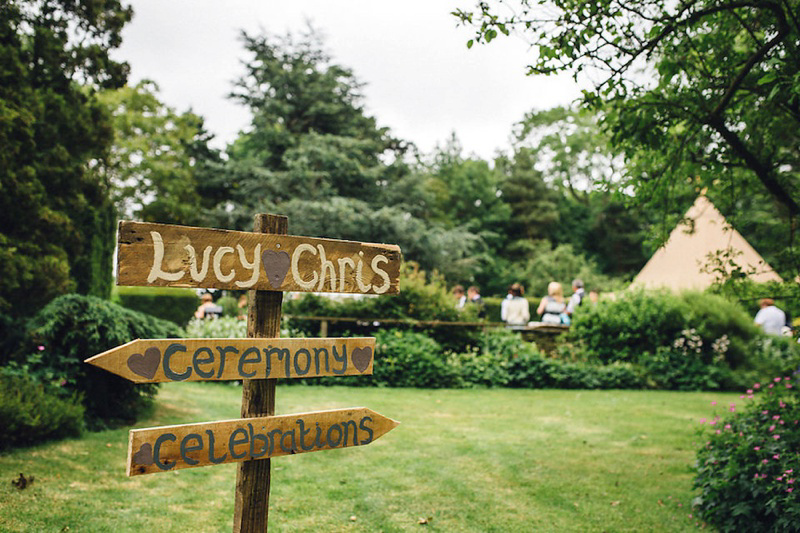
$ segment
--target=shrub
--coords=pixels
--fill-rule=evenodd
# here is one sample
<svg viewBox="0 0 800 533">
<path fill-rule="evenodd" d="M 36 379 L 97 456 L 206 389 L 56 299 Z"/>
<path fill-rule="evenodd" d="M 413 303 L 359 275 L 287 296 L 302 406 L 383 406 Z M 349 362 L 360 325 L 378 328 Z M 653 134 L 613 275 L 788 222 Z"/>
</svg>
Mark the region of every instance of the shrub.
<svg viewBox="0 0 800 533">
<path fill-rule="evenodd" d="M 396 387 L 443 388 L 459 387 L 461 383 L 456 369 L 449 365 L 443 356 L 440 345 L 433 339 L 419 333 L 394 329 L 379 331 L 376 336 L 376 349 L 372 380 L 378 384 Z"/>
<path fill-rule="evenodd" d="M 194 290 L 169 287 L 117 287 L 111 300 L 127 308 L 173 322 L 180 326 L 185 326 L 193 316 L 201 301 Z"/>
<path fill-rule="evenodd" d="M 712 426 L 704 432 L 704 445 L 698 450 L 695 470 L 694 487 L 700 491 L 693 504 L 699 516 L 709 524 L 722 531 L 796 531 L 800 520 L 800 502 L 795 485 L 800 484 L 800 399 L 789 378 L 778 378 L 766 385 L 757 384 L 749 391 L 745 407 L 731 405 L 730 410 L 735 412 L 723 418 L 716 417 L 708 423 Z"/>
<path fill-rule="evenodd" d="M 605 363 L 617 361 L 635 362 L 640 354 L 644 352 L 654 353 L 659 346 L 669 346 L 683 329 L 687 329 L 686 322 L 690 311 L 687 304 L 677 296 L 667 292 L 628 291 L 615 300 L 602 300 L 594 306 L 581 306 L 580 311 L 575 313 L 569 336 L 581 343 L 588 356 Z"/>
<path fill-rule="evenodd" d="M 156 391 L 155 384 L 134 384 L 122 378 L 83 362 L 87 358 L 137 338 L 160 338 L 180 336 L 181 330 L 173 323 L 130 310 L 99 298 L 71 294 L 56 298 L 31 319 L 26 337 L 29 356 L 22 362 L 32 374 L 45 381 L 54 380 L 63 381 L 66 389 L 81 394 L 88 421 L 94 425 L 119 421 L 132 422 L 148 406 Z"/>
<path fill-rule="evenodd" d="M 61 397 L 54 389 L 23 375 L 13 375 L 6 372 L 0 374 L 0 429 L 0 450 L 33 444 L 47 440 L 79 435 L 83 425 L 84 409 L 79 399 L 74 394 Z"/>
<path fill-rule="evenodd" d="M 247 321 L 239 319 L 235 317 L 224 316 L 217 318 L 201 319 L 193 318 L 186 327 L 186 338 L 247 338 Z"/>
<path fill-rule="evenodd" d="M 576 312 L 569 338 L 581 344 L 589 357 L 593 357 L 605 363 L 616 361 L 636 362 L 643 353 L 655 354 L 659 348 L 673 347 L 674 342 L 682 337 L 684 331 L 692 331 L 699 341 L 700 349 L 696 355 L 705 365 L 724 362 L 733 369 L 747 362 L 751 343 L 761 335 L 752 320 L 739 305 L 718 295 L 688 291 L 678 295 L 666 292 L 629 291 L 616 300 L 605 300 Z"/>
</svg>

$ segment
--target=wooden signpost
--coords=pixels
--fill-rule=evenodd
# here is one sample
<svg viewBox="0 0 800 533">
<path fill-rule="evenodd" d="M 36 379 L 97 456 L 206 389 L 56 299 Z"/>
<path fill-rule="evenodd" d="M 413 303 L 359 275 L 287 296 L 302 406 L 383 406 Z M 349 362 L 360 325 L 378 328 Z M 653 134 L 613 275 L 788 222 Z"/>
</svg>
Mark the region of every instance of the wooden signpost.
<svg viewBox="0 0 800 533">
<path fill-rule="evenodd" d="M 283 291 L 341 292 L 367 294 L 390 294 L 398 291 L 401 254 L 398 246 L 291 236 L 287 235 L 288 218 L 274 215 L 256 215 L 254 233 L 134 222 L 119 223 L 117 285 L 192 287 L 249 290 L 248 339 L 138 339 L 91 357 L 85 361 L 137 383 L 188 381 L 243 380 L 241 419 L 130 430 L 127 473 L 131 476 L 238 461 L 233 531 L 266 531 L 270 482 L 270 458 L 284 455 L 366 445 L 397 426 L 398 422 L 363 407 L 276 416 L 274 391 L 277 378 L 294 378 L 372 374 L 375 338 L 279 339 Z"/>
</svg>

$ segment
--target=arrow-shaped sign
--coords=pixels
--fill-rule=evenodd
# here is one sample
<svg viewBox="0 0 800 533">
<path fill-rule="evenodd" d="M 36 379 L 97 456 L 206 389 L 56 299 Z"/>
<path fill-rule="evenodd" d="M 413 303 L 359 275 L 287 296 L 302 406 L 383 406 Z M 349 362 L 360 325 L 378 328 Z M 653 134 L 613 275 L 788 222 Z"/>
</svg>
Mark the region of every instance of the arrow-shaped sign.
<svg viewBox="0 0 800 533">
<path fill-rule="evenodd" d="M 85 361 L 136 383 L 154 383 L 176 381 L 209 381 L 278 378 L 294 378 L 372 374 L 375 339 L 370 337 L 346 338 L 258 338 L 234 339 L 138 339 L 89 358 Z"/>
<path fill-rule="evenodd" d="M 127 472 L 128 476 L 163 472 L 171 470 L 267 458 L 300 453 L 366 445 L 398 426 L 398 422 L 364 407 L 286 415 L 130 430 Z"/>
</svg>

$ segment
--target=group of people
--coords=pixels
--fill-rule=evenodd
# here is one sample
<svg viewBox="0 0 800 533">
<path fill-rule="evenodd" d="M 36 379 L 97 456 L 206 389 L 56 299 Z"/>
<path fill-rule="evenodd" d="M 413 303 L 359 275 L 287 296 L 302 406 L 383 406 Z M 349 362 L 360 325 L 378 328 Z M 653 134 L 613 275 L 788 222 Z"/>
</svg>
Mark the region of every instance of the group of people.
<svg viewBox="0 0 800 533">
<path fill-rule="evenodd" d="M 575 278 L 572 283 L 572 294 L 569 299 L 565 299 L 562 286 L 559 282 L 552 281 L 548 285 L 548 294 L 542 298 L 536 310 L 536 314 L 540 317 L 540 321 L 546 324 L 556 324 L 569 325 L 574 312 L 582 303 L 586 294 L 583 281 Z M 530 320 L 530 313 L 527 300 L 523 297 L 524 289 L 520 284 L 516 283 L 509 287 L 509 293 L 501 309 L 501 317 L 508 325 L 527 325 Z M 595 290 L 590 293 L 594 302 L 597 295 Z"/>
<path fill-rule="evenodd" d="M 468 305 L 476 306 L 479 319 L 485 317 L 485 311 L 479 287 L 475 286 L 470 286 L 465 293 L 463 286 L 457 284 L 452 290 L 453 295 L 456 300 L 456 309 L 463 309 Z"/>
<path fill-rule="evenodd" d="M 548 294 L 544 296 L 536 310 L 541 322 L 549 324 L 570 324 L 572 313 L 583 303 L 585 292 L 584 285 L 581 279 L 575 279 L 572 283 L 573 292 L 569 299 L 565 299 L 561 284 L 555 281 L 548 283 Z M 511 326 L 526 326 L 531 320 L 529 301 L 524 297 L 524 287 L 517 282 L 508 287 L 508 293 L 501 305 L 501 319 Z M 463 286 L 457 285 L 451 290 L 456 301 L 456 309 L 462 309 L 469 305 L 478 305 L 478 317 L 485 316 L 479 287 L 473 286 L 468 288 L 465 295 Z M 589 296 L 593 302 L 597 302 L 597 291 L 590 291 Z"/>
</svg>

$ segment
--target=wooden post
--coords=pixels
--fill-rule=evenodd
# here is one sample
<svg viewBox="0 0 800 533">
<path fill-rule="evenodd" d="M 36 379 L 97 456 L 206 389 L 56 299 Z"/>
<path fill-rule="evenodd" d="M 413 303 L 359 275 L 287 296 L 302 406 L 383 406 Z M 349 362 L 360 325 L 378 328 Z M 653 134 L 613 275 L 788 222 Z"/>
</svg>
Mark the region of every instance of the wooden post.
<svg viewBox="0 0 800 533">
<path fill-rule="evenodd" d="M 239 464 L 236 483 L 233 532 L 267 532 L 271 466 L 271 459 L 246 461 Z M 281 310 L 283 293 L 279 291 L 271 291 L 251 290 L 249 294 L 250 301 L 248 311 L 248 337 L 276 338 L 280 336 Z M 269 416 L 275 414 L 275 391 L 276 379 L 243 380 L 243 388 L 241 414 L 242 418 Z M 255 215 L 254 232 L 286 235 L 288 231 L 288 218 L 284 216 L 264 214 Z"/>
</svg>

